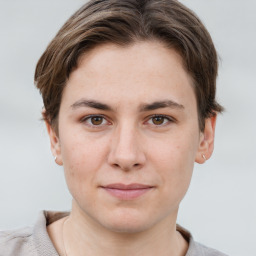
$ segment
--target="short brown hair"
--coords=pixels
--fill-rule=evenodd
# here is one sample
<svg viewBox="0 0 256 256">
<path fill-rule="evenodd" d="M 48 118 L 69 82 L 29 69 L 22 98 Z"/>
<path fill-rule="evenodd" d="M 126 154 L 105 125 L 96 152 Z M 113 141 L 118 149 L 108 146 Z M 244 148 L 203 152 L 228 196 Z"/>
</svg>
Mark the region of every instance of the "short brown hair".
<svg viewBox="0 0 256 256">
<path fill-rule="evenodd" d="M 63 26 L 49 45 L 39 60 L 35 72 L 35 84 L 42 94 L 45 110 L 45 119 L 56 128 L 61 100 L 63 90 L 71 72 L 76 68 L 79 57 L 85 52 L 101 44 L 110 43 L 126 46 L 138 41 L 149 40 L 158 40 L 164 43 L 167 47 L 174 48 L 182 57 L 185 68 L 193 80 L 194 88 L 197 100 L 200 131 L 204 129 L 205 118 L 211 117 L 224 109 L 218 104 L 215 98 L 216 92 L 216 80 L 218 68 L 218 57 L 210 35 L 198 17 L 189 9 L 175 0 L 92 0 L 83 6 L 72 16 L 68 20 Z"/>
</svg>

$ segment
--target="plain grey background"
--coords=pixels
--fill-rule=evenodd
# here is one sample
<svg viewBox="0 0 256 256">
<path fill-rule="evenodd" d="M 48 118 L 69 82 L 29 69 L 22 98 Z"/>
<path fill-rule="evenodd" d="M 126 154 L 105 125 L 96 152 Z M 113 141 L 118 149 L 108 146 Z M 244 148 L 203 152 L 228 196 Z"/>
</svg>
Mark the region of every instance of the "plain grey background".
<svg viewBox="0 0 256 256">
<path fill-rule="evenodd" d="M 221 59 L 217 90 L 218 100 L 226 107 L 226 112 L 218 118 L 216 134 L 215 151 L 211 159 L 204 165 L 196 165 L 192 182 L 188 193 L 181 204 L 178 222 L 191 231 L 196 240 L 234 256 L 254 256 L 256 249 L 256 160 L 256 116 L 255 112 L 256 82 L 256 15 L 256 2 L 252 0 L 241 1 L 235 0 L 183 0 L 184 3 L 196 12 L 205 24 L 212 36 Z M 61 210 L 69 210 L 71 198 L 66 188 L 62 169 L 56 165 L 50 151 L 50 147 L 45 127 L 40 120 L 40 114 L 42 107 L 41 97 L 33 85 L 34 68 L 38 59 L 50 41 L 67 18 L 86 1 L 78 0 L 46 0 L 42 1 L 30 0 L 18 0 L 8 1 L 0 0 L 0 141 L 0 155 L 1 159 L 0 184 L 0 229 L 8 229 L 30 225 L 35 221 L 38 211 L 42 209 Z"/>
</svg>

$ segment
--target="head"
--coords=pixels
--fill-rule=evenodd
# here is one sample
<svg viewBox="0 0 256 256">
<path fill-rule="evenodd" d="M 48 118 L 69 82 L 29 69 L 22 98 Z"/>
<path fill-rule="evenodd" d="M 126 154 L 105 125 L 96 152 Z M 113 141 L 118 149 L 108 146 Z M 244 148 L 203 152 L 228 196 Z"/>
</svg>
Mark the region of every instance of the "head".
<svg viewBox="0 0 256 256">
<path fill-rule="evenodd" d="M 149 41 L 156 40 L 162 42 L 167 48 L 174 49 L 181 56 L 185 70 L 189 73 L 193 82 L 193 88 L 197 98 L 198 119 L 201 132 L 204 127 L 204 120 L 222 111 L 222 107 L 217 103 L 215 98 L 216 92 L 216 80 L 218 68 L 218 63 L 217 54 L 211 38 L 207 30 L 197 16 L 190 10 L 175 0 L 166 0 L 162 1 L 152 0 L 143 1 L 133 0 L 117 1 L 119 0 L 108 0 L 106 1 L 90 1 L 78 10 L 63 26 L 49 45 L 37 64 L 35 75 L 35 82 L 42 95 L 45 109 L 44 117 L 58 132 L 58 116 L 63 90 L 71 73 L 77 66 L 79 58 L 84 54 L 97 46 L 108 43 L 113 43 L 125 47 L 139 41 Z"/>
<path fill-rule="evenodd" d="M 171 0 L 158 1 L 154 0 L 141 1 L 135 0 L 106 0 L 104 1 L 91 1 L 75 13 L 64 25 L 49 45 L 39 61 L 36 70 L 35 81 L 42 94 L 45 108 L 44 117 L 50 135 L 52 150 L 57 157 L 57 163 L 64 166 L 67 183 L 75 202 L 75 207 L 91 223 L 96 223 L 115 231 L 124 232 L 142 231 L 167 218 L 175 219 L 179 204 L 189 185 L 194 162 L 203 163 L 204 157 L 209 158 L 213 149 L 215 115 L 223 109 L 215 100 L 217 68 L 217 55 L 209 34 L 198 18 L 192 12 L 177 1 Z M 126 185 L 134 190 L 128 193 L 125 188 Z"/>
</svg>

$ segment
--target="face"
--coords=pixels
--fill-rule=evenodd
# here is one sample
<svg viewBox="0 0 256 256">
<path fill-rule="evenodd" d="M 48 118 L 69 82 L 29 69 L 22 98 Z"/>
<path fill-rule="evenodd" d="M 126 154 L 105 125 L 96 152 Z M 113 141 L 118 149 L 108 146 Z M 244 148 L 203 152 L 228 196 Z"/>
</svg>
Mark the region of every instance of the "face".
<svg viewBox="0 0 256 256">
<path fill-rule="evenodd" d="M 74 202 L 72 211 L 80 212 L 89 222 L 109 230 L 121 232 L 136 232 L 148 229 L 160 223 L 176 219 L 179 204 L 188 189 L 192 173 L 194 162 L 204 163 L 203 154 L 208 158 L 212 151 L 214 128 L 214 118 L 207 120 L 204 133 L 199 130 L 196 99 L 191 80 L 188 74 L 183 68 L 181 58 L 174 50 L 168 49 L 158 42 L 139 42 L 125 48 L 111 44 L 107 44 L 96 48 L 83 56 L 80 61 L 77 69 L 72 72 L 63 93 L 59 116 L 59 132 L 57 137 L 53 129 L 48 125 L 53 154 L 57 156 L 57 163 L 63 164 L 68 187 L 73 197 Z"/>
</svg>

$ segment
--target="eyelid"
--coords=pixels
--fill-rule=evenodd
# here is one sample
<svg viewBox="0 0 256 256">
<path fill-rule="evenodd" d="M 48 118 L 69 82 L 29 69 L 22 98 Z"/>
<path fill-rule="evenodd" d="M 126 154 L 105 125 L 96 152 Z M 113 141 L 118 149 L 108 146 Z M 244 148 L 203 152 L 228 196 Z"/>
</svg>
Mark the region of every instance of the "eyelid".
<svg viewBox="0 0 256 256">
<path fill-rule="evenodd" d="M 87 123 L 85 122 L 91 118 L 96 117 L 100 117 L 104 119 L 109 125 L 110 123 L 109 121 L 104 115 L 100 114 L 89 114 L 91 115 L 87 115 L 82 118 L 81 118 L 80 122 L 82 123 L 86 123 L 87 126 L 94 128 L 99 128 L 106 125 L 106 124 L 95 125 Z"/>
<path fill-rule="evenodd" d="M 154 124 L 149 124 L 156 127 L 162 127 L 171 123 L 176 122 L 178 121 L 173 117 L 168 115 L 160 114 L 154 114 L 152 115 L 148 117 L 147 116 L 146 122 L 147 122 L 153 118 L 156 117 L 160 117 L 164 118 L 168 120 L 168 122 L 163 124 L 158 125 Z"/>
<path fill-rule="evenodd" d="M 89 114 L 91 115 L 87 115 L 81 118 L 80 121 L 82 123 L 86 123 L 87 126 L 94 128 L 99 128 L 107 125 L 111 125 L 112 124 L 106 116 L 101 114 Z M 159 128 L 167 125 L 171 123 L 177 122 L 177 120 L 173 117 L 168 115 L 160 114 L 154 114 L 149 116 L 145 119 L 147 120 L 143 122 L 144 124 L 150 122 L 148 121 L 155 117 L 161 117 L 167 120 L 167 122 L 163 124 L 158 125 L 154 124 L 148 124 L 155 127 L 159 127 Z M 94 117 L 102 117 L 107 123 L 104 124 L 94 125 L 87 122 L 86 121 Z"/>
</svg>

